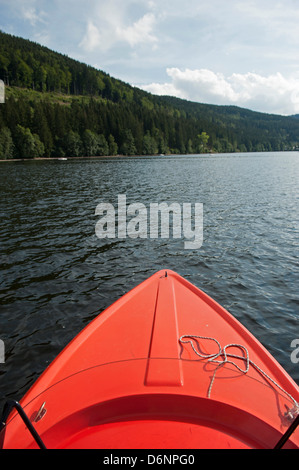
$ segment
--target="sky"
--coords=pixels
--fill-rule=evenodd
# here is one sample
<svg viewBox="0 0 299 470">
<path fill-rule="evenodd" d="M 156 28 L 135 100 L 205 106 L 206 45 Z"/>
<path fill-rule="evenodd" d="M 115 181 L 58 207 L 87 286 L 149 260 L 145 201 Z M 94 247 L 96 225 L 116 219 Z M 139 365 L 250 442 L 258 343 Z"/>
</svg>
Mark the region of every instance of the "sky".
<svg viewBox="0 0 299 470">
<path fill-rule="evenodd" d="M 110 0 L 0 0 L 0 29 L 5 32 L 32 40 L 104 71 L 116 78 L 155 94 L 167 94 L 197 102 L 222 105 L 234 105 L 262 112 L 286 115 L 299 113 L 299 0 Z"/>
</svg>

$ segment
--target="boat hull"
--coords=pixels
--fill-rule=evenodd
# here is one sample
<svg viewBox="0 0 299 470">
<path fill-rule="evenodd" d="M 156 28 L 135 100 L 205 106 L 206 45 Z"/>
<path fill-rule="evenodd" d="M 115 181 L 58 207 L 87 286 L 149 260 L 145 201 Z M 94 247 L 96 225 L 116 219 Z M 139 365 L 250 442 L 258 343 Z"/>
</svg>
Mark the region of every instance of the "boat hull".
<svg viewBox="0 0 299 470">
<path fill-rule="evenodd" d="M 99 315 L 65 348 L 41 376 L 20 402 L 47 448 L 141 448 L 145 449 L 230 448 L 273 448 L 291 423 L 291 414 L 299 398 L 298 387 L 280 365 L 246 328 L 228 312 L 199 289 L 174 272 L 166 270 L 158 272 L 128 293 Z M 3 448 L 37 448 L 36 443 L 17 414 L 13 413 L 1 435 Z M 299 448 L 299 431 L 296 430 L 284 447 Z"/>
</svg>

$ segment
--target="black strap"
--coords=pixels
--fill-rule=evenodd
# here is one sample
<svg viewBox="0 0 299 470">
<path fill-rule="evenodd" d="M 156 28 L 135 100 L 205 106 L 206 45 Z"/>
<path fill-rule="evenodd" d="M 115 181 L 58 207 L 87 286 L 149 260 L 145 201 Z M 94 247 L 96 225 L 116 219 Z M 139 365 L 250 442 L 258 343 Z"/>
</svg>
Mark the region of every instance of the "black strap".
<svg viewBox="0 0 299 470">
<path fill-rule="evenodd" d="M 41 438 L 35 429 L 22 407 L 17 401 L 13 400 L 10 400 L 5 403 L 1 420 L 0 427 L 0 433 L 2 430 L 6 425 L 7 420 L 9 415 L 13 408 L 15 408 L 18 412 L 23 421 L 36 442 L 41 449 L 46 449 L 46 447 L 43 442 Z"/>
<path fill-rule="evenodd" d="M 287 441 L 291 435 L 295 431 L 299 424 L 299 414 L 296 418 L 285 433 L 282 437 L 278 442 L 274 448 L 275 449 L 281 449 Z"/>
</svg>

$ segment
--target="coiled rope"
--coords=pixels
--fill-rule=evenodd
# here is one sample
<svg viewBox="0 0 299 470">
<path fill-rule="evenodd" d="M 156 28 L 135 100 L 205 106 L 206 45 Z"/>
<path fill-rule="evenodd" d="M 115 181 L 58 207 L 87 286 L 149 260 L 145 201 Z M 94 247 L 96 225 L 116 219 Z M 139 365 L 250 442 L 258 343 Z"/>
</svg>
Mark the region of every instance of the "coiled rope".
<svg viewBox="0 0 299 470">
<path fill-rule="evenodd" d="M 182 344 L 190 343 L 193 350 L 198 357 L 209 360 L 207 362 L 218 364 L 214 371 L 214 373 L 209 386 L 208 393 L 208 398 L 210 398 L 213 385 L 218 369 L 226 364 L 230 364 L 237 368 L 241 373 L 246 374 L 249 370 L 250 365 L 254 367 L 262 376 L 268 380 L 290 399 L 293 403 L 294 407 L 288 410 L 284 415 L 289 421 L 293 421 L 299 414 L 299 404 L 291 395 L 278 384 L 265 372 L 249 358 L 249 354 L 247 349 L 245 346 L 233 343 L 227 345 L 222 348 L 219 342 L 215 338 L 195 335 L 184 335 L 179 338 L 179 342 Z M 196 339 L 214 341 L 218 347 L 218 352 L 211 354 L 204 354 L 199 352 L 195 347 L 193 341 Z M 241 349 L 246 354 L 241 356 L 236 354 L 228 353 L 227 350 L 232 347 Z M 232 360 L 227 359 L 229 358 L 240 359 L 244 361 L 245 365 L 243 369 L 235 362 Z"/>
</svg>

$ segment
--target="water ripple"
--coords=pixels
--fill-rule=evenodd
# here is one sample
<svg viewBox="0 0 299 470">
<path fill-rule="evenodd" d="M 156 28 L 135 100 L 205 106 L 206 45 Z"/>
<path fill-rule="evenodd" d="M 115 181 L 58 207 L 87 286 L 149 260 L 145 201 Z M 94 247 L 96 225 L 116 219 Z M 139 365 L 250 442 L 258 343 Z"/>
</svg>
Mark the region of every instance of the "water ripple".
<svg viewBox="0 0 299 470">
<path fill-rule="evenodd" d="M 270 351 L 298 383 L 299 379 L 298 366 L 290 361 L 290 342 L 299 336 L 298 329 L 298 234 L 299 230 L 298 201 L 299 160 L 297 153 L 277 153 L 212 156 L 132 157 L 71 160 L 63 163 L 54 161 L 3 163 L 1 167 L 0 272 L 1 339 L 6 343 L 6 362 L 0 366 L 1 379 L 0 397 L 20 399 L 22 395 L 55 356 L 87 323 L 119 297 L 158 270 L 165 268 L 173 269 L 213 297 L 241 321 Z M 119 194 L 126 194 L 128 203 L 140 202 L 147 206 L 153 202 L 204 203 L 204 242 L 200 250 L 184 250 L 183 240 L 147 239 L 99 240 L 95 234 L 95 208 L 99 202 L 108 202 L 116 206 Z"/>
</svg>

